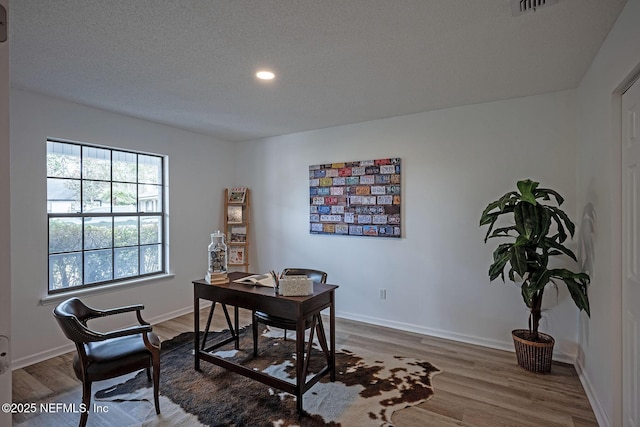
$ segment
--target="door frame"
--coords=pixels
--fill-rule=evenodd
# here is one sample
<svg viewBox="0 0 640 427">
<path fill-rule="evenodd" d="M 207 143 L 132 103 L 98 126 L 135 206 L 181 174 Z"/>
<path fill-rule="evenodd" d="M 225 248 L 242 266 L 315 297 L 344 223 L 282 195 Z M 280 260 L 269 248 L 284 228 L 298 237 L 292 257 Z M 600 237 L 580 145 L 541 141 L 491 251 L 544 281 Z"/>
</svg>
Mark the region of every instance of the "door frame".
<svg viewBox="0 0 640 427">
<path fill-rule="evenodd" d="M 612 257 L 612 305 L 613 313 L 617 313 L 618 317 L 615 317 L 613 334 L 615 342 L 615 353 L 613 371 L 615 375 L 612 380 L 613 412 L 612 425 L 622 425 L 623 419 L 623 406 L 624 402 L 623 393 L 623 323 L 624 319 L 623 302 L 623 257 L 626 251 L 623 240 L 623 214 L 626 198 L 622 191 L 623 178 L 622 155 L 623 151 L 622 130 L 623 123 L 622 96 L 635 83 L 640 81 L 640 61 L 612 92 L 612 139 L 615 143 L 613 161 L 615 162 L 614 188 L 613 194 L 615 199 L 611 206 L 615 209 L 612 216 L 614 222 L 613 227 L 614 233 Z"/>
<path fill-rule="evenodd" d="M 10 108 L 9 47 L 10 41 L 8 36 L 6 41 L 0 43 L 0 176 L 1 180 L 0 185 L 0 291 L 3 296 L 0 306 L 0 335 L 8 338 L 7 346 L 3 348 L 2 364 L 6 369 L 0 376 L 0 403 L 10 403 L 12 399 L 11 342 L 11 261 L 10 196 L 10 139 L 9 124 Z M 11 414 L 2 410 L 0 414 L 0 425 L 11 425 Z M 0 4 L 5 8 L 7 15 L 5 26 L 9 23 L 9 0 L 0 0 Z"/>
</svg>

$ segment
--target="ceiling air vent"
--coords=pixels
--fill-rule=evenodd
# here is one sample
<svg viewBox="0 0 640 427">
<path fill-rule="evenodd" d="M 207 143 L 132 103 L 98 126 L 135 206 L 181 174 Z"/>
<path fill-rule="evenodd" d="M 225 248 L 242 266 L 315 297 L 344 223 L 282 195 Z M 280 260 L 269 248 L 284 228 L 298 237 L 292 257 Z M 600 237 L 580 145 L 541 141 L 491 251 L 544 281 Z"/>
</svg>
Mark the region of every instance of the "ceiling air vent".
<svg viewBox="0 0 640 427">
<path fill-rule="evenodd" d="M 511 0 L 511 8 L 513 16 L 518 16 L 526 12 L 534 11 L 539 8 L 551 5 L 556 3 L 560 0 Z"/>
</svg>

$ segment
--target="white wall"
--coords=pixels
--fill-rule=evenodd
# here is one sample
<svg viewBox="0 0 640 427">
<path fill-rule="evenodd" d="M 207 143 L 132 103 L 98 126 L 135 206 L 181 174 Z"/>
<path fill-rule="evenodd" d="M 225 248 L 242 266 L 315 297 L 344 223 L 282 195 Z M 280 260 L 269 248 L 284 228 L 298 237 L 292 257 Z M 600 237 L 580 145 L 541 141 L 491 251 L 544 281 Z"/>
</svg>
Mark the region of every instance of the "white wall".
<svg viewBox="0 0 640 427">
<path fill-rule="evenodd" d="M 509 331 L 527 326 L 528 314 L 522 301 L 519 288 L 508 282 L 489 283 L 487 272 L 496 243 L 483 245 L 484 230 L 477 227 L 481 213 L 488 203 L 514 189 L 517 179 L 532 178 L 566 196 L 565 210 L 571 214 L 575 211 L 575 103 L 573 91 L 557 93 L 436 111 L 241 143 L 238 153 L 238 182 L 251 187 L 253 192 L 253 226 L 258 265 L 253 267 L 260 271 L 290 267 L 311 267 L 328 271 L 328 282 L 341 285 L 336 295 L 338 316 L 513 350 Z M 402 158 L 403 238 L 399 239 L 309 235 L 308 165 L 315 164 L 381 158 L 398 157 Z M 555 336 L 559 353 L 567 360 L 575 356 L 577 337 L 577 310 L 563 288 L 559 305 L 547 314 L 541 328 Z M 380 288 L 387 289 L 387 300 L 379 300 Z"/>
<path fill-rule="evenodd" d="M 577 94 L 577 214 L 582 216 L 584 212 L 592 211 L 596 220 L 593 238 L 594 251 L 590 292 L 592 315 L 591 320 L 582 319 L 579 343 L 581 350 L 578 362 L 595 412 L 602 426 L 622 426 L 621 413 L 622 389 L 621 370 L 621 219 L 620 97 L 614 93 L 640 63 L 640 0 L 629 0 L 580 85 Z"/>
<path fill-rule="evenodd" d="M 234 144 L 162 125 L 130 118 L 20 90 L 12 89 L 11 94 L 11 245 L 12 258 L 13 360 L 14 368 L 43 359 L 59 352 L 61 345 L 69 349 L 69 342 L 62 334 L 51 313 L 53 305 L 42 306 L 39 302 L 47 293 L 46 138 L 53 137 L 169 155 L 169 181 L 170 203 L 169 211 L 171 268 L 174 278 L 153 281 L 145 285 L 83 298 L 91 306 L 110 307 L 139 303 L 146 304 L 145 319 L 168 317 L 182 310 L 192 310 L 193 305 L 191 280 L 204 276 L 207 264 L 206 252 L 210 233 L 222 225 L 223 188 L 233 185 L 235 154 Z M 110 328 L 134 322 L 135 318 L 123 317 L 103 325 Z"/>
<path fill-rule="evenodd" d="M 9 40 L 0 44 L 0 293 L 2 297 L 0 303 L 0 336 L 11 338 L 11 308 L 10 301 L 11 289 L 10 214 L 9 202 L 10 198 L 10 166 L 9 162 L 10 146 L 10 133 L 9 128 L 10 106 L 9 101 L 10 97 L 9 60 Z M 11 402 L 12 390 L 12 371 L 6 365 L 4 371 L 0 377 L 0 403 Z M 0 417 L 0 425 L 11 425 L 11 414 L 1 412 Z M 0 363 L 11 360 L 11 348 Z M 0 0 L 0 5 L 8 9 L 9 4 L 8 0 Z"/>
</svg>

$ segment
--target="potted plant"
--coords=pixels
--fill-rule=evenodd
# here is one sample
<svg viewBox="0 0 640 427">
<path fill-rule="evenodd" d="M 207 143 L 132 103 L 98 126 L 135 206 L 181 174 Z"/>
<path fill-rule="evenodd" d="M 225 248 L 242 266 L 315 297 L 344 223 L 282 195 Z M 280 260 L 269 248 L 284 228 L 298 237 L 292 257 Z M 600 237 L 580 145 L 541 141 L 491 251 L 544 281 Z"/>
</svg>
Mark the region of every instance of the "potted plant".
<svg viewBox="0 0 640 427">
<path fill-rule="evenodd" d="M 520 286 L 523 299 L 530 312 L 528 329 L 521 329 L 512 331 L 518 364 L 524 368 L 536 372 L 549 372 L 551 368 L 551 360 L 554 341 L 552 337 L 539 331 L 543 296 L 546 286 L 550 283 L 564 282 L 576 306 L 590 315 L 587 287 L 590 279 L 586 273 L 576 273 L 564 268 L 548 268 L 550 257 L 566 255 L 577 262 L 575 254 L 563 244 L 569 236 L 574 237 L 575 225 L 559 207 L 564 201 L 563 197 L 554 190 L 542 188 L 538 188 L 538 182 L 528 179 L 516 182 L 518 191 L 509 192 L 485 208 L 480 219 L 480 226 L 489 225 L 484 242 L 491 238 L 506 238 L 509 242 L 499 244 L 493 254 L 493 262 L 490 267 L 488 274 L 491 281 L 499 277 L 504 281 L 504 273 L 508 265 L 508 278 L 514 282 L 523 282 Z M 499 219 L 506 216 L 511 220 L 508 225 L 493 227 Z M 556 200 L 557 206 L 552 205 L 552 198 Z"/>
</svg>

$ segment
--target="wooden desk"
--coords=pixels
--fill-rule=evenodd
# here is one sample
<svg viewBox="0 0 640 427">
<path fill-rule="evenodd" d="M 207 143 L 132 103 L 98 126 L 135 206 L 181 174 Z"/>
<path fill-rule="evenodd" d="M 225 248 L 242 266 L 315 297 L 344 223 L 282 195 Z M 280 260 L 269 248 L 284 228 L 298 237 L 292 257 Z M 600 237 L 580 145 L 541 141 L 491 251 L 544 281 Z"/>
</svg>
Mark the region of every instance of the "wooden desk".
<svg viewBox="0 0 640 427">
<path fill-rule="evenodd" d="M 273 288 L 234 283 L 232 281 L 250 274 L 235 272 L 229 274 L 230 283 L 221 285 L 209 284 L 203 279 L 193 281 L 194 289 L 194 304 L 195 358 L 194 365 L 196 370 L 200 370 L 200 360 L 204 360 L 297 396 L 297 412 L 302 413 L 302 395 L 323 376 L 329 373 L 331 381 L 335 381 L 335 290 L 338 286 L 314 282 L 314 294 L 309 296 L 295 297 L 286 297 L 274 294 Z M 235 342 L 235 349 L 239 348 L 238 321 L 238 307 L 254 311 L 261 311 L 268 314 L 296 321 L 296 384 L 292 383 L 249 368 L 214 355 L 211 351 L 231 342 Z M 201 348 L 199 318 L 200 299 L 211 300 L 213 304 L 220 303 L 225 311 L 231 337 L 225 339 L 206 348 Z M 330 330 L 328 347 L 321 322 L 319 326 L 318 338 L 323 346 L 327 361 L 327 365 L 305 382 L 311 346 L 310 342 L 305 355 L 305 320 L 314 316 L 321 321 L 320 311 L 330 308 L 329 324 Z M 234 326 L 231 324 L 226 305 L 235 306 Z M 208 332 L 209 322 L 205 331 L 205 337 Z"/>
</svg>

